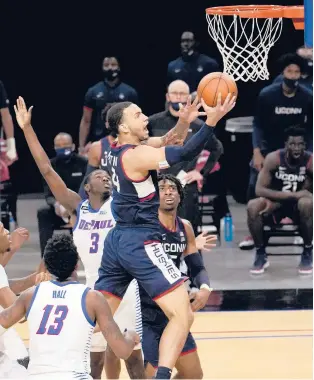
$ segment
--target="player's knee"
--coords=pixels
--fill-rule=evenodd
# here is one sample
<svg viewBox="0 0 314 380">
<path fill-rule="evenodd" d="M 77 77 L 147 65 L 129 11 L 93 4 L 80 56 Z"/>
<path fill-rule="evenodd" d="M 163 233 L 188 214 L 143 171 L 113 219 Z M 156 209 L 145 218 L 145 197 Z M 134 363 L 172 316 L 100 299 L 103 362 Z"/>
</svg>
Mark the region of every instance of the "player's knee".
<svg viewBox="0 0 314 380">
<path fill-rule="evenodd" d="M 303 197 L 298 200 L 298 209 L 301 214 L 311 214 L 313 206 L 313 199 L 308 197 Z"/>
<path fill-rule="evenodd" d="M 265 206 L 264 204 L 265 202 L 263 198 L 255 198 L 257 199 L 253 199 L 248 202 L 247 209 L 248 215 L 253 217 L 258 215 L 260 212 Z"/>
</svg>

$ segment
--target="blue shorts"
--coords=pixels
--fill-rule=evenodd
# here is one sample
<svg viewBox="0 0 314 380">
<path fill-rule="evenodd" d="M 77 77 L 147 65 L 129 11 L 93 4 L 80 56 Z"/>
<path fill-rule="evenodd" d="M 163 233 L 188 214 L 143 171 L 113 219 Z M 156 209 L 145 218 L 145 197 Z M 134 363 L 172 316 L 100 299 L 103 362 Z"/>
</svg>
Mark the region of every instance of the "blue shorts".
<svg viewBox="0 0 314 380">
<path fill-rule="evenodd" d="M 158 227 L 130 226 L 124 226 L 118 225 L 108 233 L 104 245 L 104 249 L 100 268 L 99 269 L 99 277 L 95 285 L 95 289 L 100 291 L 117 297 L 121 299 L 125 293 L 128 286 L 134 277 L 145 290 L 151 298 L 155 300 L 176 288 L 185 281 L 180 272 L 171 259 L 164 251 L 161 242 L 161 235 Z"/>
<path fill-rule="evenodd" d="M 159 344 L 161 336 L 168 322 L 167 319 L 165 325 L 159 325 L 149 324 L 143 323 L 143 328 L 142 347 L 144 358 L 145 367 L 148 362 L 155 368 L 158 367 L 159 353 Z M 180 357 L 196 351 L 197 347 L 194 339 L 191 333 L 189 332 L 187 339 L 180 355 Z"/>
</svg>

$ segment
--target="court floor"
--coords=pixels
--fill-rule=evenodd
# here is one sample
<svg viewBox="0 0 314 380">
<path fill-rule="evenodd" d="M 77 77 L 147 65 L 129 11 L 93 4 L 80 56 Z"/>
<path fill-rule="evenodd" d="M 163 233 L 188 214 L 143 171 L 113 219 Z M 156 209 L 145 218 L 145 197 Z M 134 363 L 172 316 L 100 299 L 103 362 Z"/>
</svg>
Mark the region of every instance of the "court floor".
<svg viewBox="0 0 314 380">
<path fill-rule="evenodd" d="M 313 338 L 312 334 L 313 312 L 310 310 L 286 311 L 255 311 L 233 312 L 203 312 L 197 313 L 192 330 L 197 341 L 199 353 L 204 373 L 204 379 L 313 379 Z M 27 323 L 17 325 L 17 329 L 24 341 L 28 343 Z M 120 378 L 129 378 L 124 367 Z"/>
</svg>

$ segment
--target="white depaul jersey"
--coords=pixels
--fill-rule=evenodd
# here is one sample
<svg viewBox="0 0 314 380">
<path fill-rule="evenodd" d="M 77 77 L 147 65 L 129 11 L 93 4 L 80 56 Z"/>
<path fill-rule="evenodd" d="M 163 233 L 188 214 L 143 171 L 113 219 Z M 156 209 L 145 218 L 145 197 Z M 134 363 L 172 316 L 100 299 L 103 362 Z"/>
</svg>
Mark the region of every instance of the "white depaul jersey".
<svg viewBox="0 0 314 380">
<path fill-rule="evenodd" d="M 89 375 L 90 371 L 90 351 L 91 341 L 95 325 L 94 321 L 91 321 L 86 309 L 86 298 L 89 288 L 86 286 L 77 282 L 60 283 L 56 281 L 50 281 L 39 284 L 36 288 L 26 316 L 28 321 L 29 331 L 29 351 L 30 361 L 28 369 L 29 375 L 46 374 L 56 374 L 56 379 L 58 379 L 58 373 L 67 373 L 69 379 L 90 379 Z"/>
<path fill-rule="evenodd" d="M 88 200 L 83 201 L 79 206 L 77 210 L 77 218 L 76 223 L 73 229 L 73 239 L 84 267 L 86 279 L 86 285 L 93 287 L 98 278 L 98 270 L 100 266 L 103 253 L 104 242 L 108 233 L 116 224 L 111 211 L 111 206 L 112 198 L 110 197 L 101 207 L 99 210 L 93 210 L 90 205 Z"/>
</svg>

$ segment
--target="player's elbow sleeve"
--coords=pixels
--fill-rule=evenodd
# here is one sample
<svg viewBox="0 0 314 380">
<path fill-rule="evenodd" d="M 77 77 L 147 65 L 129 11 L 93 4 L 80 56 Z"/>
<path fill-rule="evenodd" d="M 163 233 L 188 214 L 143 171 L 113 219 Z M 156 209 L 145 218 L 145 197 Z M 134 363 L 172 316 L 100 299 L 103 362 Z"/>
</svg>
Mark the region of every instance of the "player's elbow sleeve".
<svg viewBox="0 0 314 380">
<path fill-rule="evenodd" d="M 196 253 L 188 255 L 184 258 L 186 264 L 189 270 L 190 274 L 191 277 L 196 286 L 199 287 L 203 284 L 211 285 L 209 283 L 209 278 L 206 270 L 204 264 L 203 259 L 200 253 L 196 251 Z"/>
<path fill-rule="evenodd" d="M 165 147 L 165 153 L 167 162 L 170 166 L 175 164 L 181 161 L 186 161 L 192 159 L 201 152 L 209 138 L 210 138 L 214 135 L 212 127 L 208 126 L 204 123 L 201 129 L 193 136 L 191 138 L 185 145 L 181 147 L 175 146 L 169 146 Z"/>
</svg>

